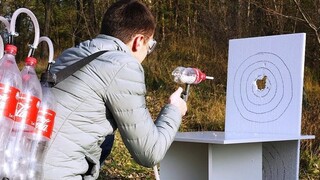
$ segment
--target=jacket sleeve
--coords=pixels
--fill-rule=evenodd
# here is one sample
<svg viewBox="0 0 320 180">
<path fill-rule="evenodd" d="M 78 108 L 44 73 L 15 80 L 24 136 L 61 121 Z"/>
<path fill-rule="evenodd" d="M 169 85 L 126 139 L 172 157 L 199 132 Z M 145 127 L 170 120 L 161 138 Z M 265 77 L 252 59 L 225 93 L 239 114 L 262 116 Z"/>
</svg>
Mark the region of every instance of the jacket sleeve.
<svg viewBox="0 0 320 180">
<path fill-rule="evenodd" d="M 142 66 L 138 63 L 131 62 L 124 65 L 120 68 L 106 92 L 107 94 L 107 105 L 113 114 L 124 143 L 136 162 L 146 167 L 151 167 L 160 162 L 164 156 L 174 139 L 176 133 L 180 125 L 182 118 L 178 108 L 173 105 L 168 104 L 163 107 L 156 120 L 154 122 L 146 105 L 145 95 L 146 91 L 144 76 L 144 72 Z"/>
</svg>

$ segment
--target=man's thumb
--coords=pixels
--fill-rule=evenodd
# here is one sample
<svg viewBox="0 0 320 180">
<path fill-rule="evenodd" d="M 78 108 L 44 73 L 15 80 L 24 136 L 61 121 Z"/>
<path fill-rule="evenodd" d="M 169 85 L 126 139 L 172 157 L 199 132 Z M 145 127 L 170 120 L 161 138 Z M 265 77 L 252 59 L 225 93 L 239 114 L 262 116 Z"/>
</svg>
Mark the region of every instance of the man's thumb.
<svg viewBox="0 0 320 180">
<path fill-rule="evenodd" d="M 175 92 L 175 94 L 181 95 L 182 91 L 183 93 L 183 88 L 181 87 L 179 87 Z"/>
</svg>

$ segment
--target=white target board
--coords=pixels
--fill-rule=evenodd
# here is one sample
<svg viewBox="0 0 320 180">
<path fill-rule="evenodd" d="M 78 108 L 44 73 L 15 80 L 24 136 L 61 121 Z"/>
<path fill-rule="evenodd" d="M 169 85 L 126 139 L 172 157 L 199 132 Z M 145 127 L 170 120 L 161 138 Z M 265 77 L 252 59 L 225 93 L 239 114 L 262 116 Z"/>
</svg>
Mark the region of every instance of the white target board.
<svg viewBox="0 0 320 180">
<path fill-rule="evenodd" d="M 300 134 L 301 130 L 301 121 L 302 99 L 304 68 L 305 34 L 303 33 L 269 36 L 229 40 L 229 47 L 228 75 L 227 84 L 226 120 L 225 129 L 226 132 L 245 132 L 262 133 L 285 134 Z"/>
</svg>

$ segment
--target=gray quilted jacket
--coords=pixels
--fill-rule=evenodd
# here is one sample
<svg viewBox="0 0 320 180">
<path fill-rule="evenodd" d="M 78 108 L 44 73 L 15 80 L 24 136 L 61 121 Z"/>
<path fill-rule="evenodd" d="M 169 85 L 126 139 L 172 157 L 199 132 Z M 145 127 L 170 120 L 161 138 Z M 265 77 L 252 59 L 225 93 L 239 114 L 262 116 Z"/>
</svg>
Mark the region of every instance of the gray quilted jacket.
<svg viewBox="0 0 320 180">
<path fill-rule="evenodd" d="M 45 179 L 96 179 L 99 174 L 99 159 L 101 151 L 100 145 L 104 140 L 105 136 L 113 133 L 118 128 L 122 139 L 135 161 L 140 164 L 147 167 L 151 167 L 158 163 L 164 156 L 172 142 L 181 122 L 181 114 L 177 107 L 169 104 L 165 105 L 154 122 L 147 108 L 145 98 L 146 92 L 144 72 L 143 68 L 139 62 L 132 56 L 128 48 L 124 43 L 117 39 L 106 35 L 98 35 L 96 38 L 82 43 L 78 47 L 67 49 L 57 60 L 51 71 L 56 72 L 65 67 L 95 52 L 102 50 L 110 50 L 76 72 L 54 87 L 53 91 L 58 102 L 57 113 L 54 126 L 54 130 L 45 160 L 44 171 L 44 175 Z M 88 171 L 89 165 L 94 165 L 92 169 Z"/>
</svg>

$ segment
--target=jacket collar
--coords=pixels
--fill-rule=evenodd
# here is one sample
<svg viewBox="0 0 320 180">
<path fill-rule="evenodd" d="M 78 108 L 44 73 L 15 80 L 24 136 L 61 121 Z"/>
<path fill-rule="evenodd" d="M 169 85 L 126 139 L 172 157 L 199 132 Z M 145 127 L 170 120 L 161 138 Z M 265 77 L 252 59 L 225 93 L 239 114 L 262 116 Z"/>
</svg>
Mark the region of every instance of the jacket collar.
<svg viewBox="0 0 320 180">
<path fill-rule="evenodd" d="M 102 44 L 101 50 L 108 50 L 112 49 L 113 50 L 122 51 L 128 53 L 130 53 L 130 51 L 127 45 L 123 43 L 120 39 L 110 36 L 102 34 L 99 34 L 96 38 L 97 40 L 101 39 Z M 112 48 L 110 46 L 111 44 Z"/>
</svg>

